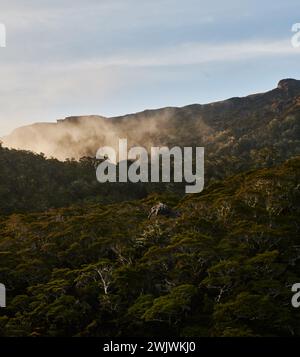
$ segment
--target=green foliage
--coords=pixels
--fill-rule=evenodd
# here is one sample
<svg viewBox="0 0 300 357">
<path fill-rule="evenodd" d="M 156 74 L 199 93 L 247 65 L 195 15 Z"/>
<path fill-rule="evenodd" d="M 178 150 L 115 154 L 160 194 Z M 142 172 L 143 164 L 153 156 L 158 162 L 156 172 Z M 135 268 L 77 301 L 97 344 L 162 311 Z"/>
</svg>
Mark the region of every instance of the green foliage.
<svg viewBox="0 0 300 357">
<path fill-rule="evenodd" d="M 291 287 L 300 277 L 299 221 L 300 213 L 300 192 L 299 188 L 300 158 L 294 158 L 277 167 L 254 170 L 211 183 L 202 194 L 186 195 L 180 202 L 171 192 L 150 195 L 145 199 L 108 204 L 87 202 L 67 207 L 48 210 L 41 213 L 25 213 L 0 216 L 0 281 L 6 284 L 8 307 L 0 310 L 0 335 L 5 336 L 248 336 L 300 336 L 299 311 L 290 307 Z M 162 200 L 180 212 L 179 217 L 169 218 L 159 216 L 148 219 L 148 212 L 155 203 Z M 42 162 L 43 158 L 33 158 Z M 48 187 L 50 197 L 52 188 Z"/>
<path fill-rule="evenodd" d="M 96 172 L 97 160 L 90 158 L 83 158 L 79 161 L 69 160 L 62 162 L 55 159 L 46 159 L 43 154 L 35 154 L 31 152 L 11 150 L 2 147 L 0 141 L 0 213 L 5 214 L 20 212 L 33 212 L 42 211 L 53 208 L 68 206 L 72 204 L 100 202 L 105 203 L 118 202 L 146 197 L 148 193 L 153 191 L 156 186 L 152 187 L 148 187 L 139 183 L 135 184 L 127 183 L 108 183 L 100 185 L 96 179 Z"/>
</svg>

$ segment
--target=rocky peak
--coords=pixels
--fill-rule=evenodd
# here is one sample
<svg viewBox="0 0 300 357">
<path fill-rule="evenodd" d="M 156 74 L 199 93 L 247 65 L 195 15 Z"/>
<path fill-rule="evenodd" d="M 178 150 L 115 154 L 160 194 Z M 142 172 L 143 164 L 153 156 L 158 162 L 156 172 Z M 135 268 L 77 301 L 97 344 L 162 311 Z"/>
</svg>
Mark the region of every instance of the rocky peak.
<svg viewBox="0 0 300 357">
<path fill-rule="evenodd" d="M 284 79 L 280 81 L 279 82 L 277 88 L 283 90 L 287 91 L 294 90 L 296 89 L 300 91 L 300 80 L 297 80 L 289 78 L 290 79 Z"/>
</svg>

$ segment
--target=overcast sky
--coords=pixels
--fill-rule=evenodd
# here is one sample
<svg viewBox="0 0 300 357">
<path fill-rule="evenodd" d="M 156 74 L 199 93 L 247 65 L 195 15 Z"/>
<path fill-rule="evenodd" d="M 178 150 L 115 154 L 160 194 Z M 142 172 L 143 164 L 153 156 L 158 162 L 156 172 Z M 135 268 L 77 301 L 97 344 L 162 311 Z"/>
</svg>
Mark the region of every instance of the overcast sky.
<svg viewBox="0 0 300 357">
<path fill-rule="evenodd" d="M 0 0 L 0 23 L 5 24 L 7 33 L 7 47 L 0 50 L 0 136 L 7 134 L 16 127 L 38 121 L 51 121 L 71 115 L 97 114 L 107 116 L 121 115 L 146 109 L 167 106 L 181 106 L 194 103 L 204 103 L 267 90 L 276 86 L 279 79 L 291 77 L 300 79 L 300 48 L 296 49 L 291 46 L 292 24 L 300 22 L 299 0 L 112 0 Z"/>
</svg>

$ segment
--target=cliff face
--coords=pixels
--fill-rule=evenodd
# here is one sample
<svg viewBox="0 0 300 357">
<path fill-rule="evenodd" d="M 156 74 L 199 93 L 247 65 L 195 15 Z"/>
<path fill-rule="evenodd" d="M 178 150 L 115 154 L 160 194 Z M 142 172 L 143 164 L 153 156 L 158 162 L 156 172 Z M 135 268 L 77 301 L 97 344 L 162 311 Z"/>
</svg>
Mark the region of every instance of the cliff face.
<svg viewBox="0 0 300 357">
<path fill-rule="evenodd" d="M 3 139 L 3 145 L 8 147 L 29 150 L 37 152 L 44 152 L 48 157 L 52 156 L 63 159 L 72 157 L 78 159 L 83 156 L 94 156 L 98 148 L 104 145 L 117 146 L 118 138 L 127 138 L 130 145 L 139 145 L 148 147 L 154 145 L 205 146 L 208 150 L 207 155 L 215 155 L 229 149 L 231 154 L 238 152 L 244 154 L 250 154 L 251 149 L 265 147 L 273 150 L 275 146 L 281 152 L 286 145 L 295 153 L 299 149 L 300 87 L 300 81 L 292 79 L 286 79 L 279 82 L 277 88 L 265 93 L 251 95 L 243 98 L 236 97 L 223 101 L 204 105 L 194 104 L 180 108 L 170 107 L 153 110 L 148 110 L 138 113 L 112 118 L 107 118 L 99 116 L 77 116 L 65 118 L 54 123 L 39 123 L 19 128 Z"/>
</svg>

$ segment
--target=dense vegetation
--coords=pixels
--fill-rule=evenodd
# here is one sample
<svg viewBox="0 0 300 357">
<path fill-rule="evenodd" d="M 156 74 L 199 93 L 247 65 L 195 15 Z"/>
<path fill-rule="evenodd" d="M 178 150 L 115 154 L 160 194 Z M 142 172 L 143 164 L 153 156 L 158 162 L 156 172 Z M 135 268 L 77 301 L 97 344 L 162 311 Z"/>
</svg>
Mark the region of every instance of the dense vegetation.
<svg viewBox="0 0 300 357">
<path fill-rule="evenodd" d="M 127 183 L 122 183 L 112 184 L 108 183 L 101 185 L 96 180 L 95 168 L 97 164 L 96 160 L 87 157 L 83 158 L 79 161 L 69 160 L 62 162 L 56 159 L 46 159 L 43 154 L 37 154 L 30 152 L 6 149 L 0 146 L 0 214 L 6 214 L 24 212 L 43 211 L 51 208 L 67 206 L 74 203 L 93 202 L 97 202 L 108 203 L 141 198 L 146 196 L 150 188 L 140 184 L 134 185 Z"/>
<path fill-rule="evenodd" d="M 10 150 L 0 146 L 0 282 L 7 286 L 7 307 L 0 310 L 0 336 L 262 336 L 300 336 L 300 309 L 293 308 L 291 286 L 300 280 L 300 124 L 300 81 L 282 80 L 276 89 L 266 93 L 205 105 L 193 105 L 181 108 L 167 108 L 139 113 L 109 120 L 101 117 L 71 117 L 54 124 L 39 124 L 18 129 L 5 140 L 13 146 L 31 149 L 38 147 L 52 148 L 47 156 L 78 157 L 90 155 L 79 160 L 60 161 L 27 151 Z M 183 195 L 184 184 L 132 184 L 128 183 L 98 184 L 94 170 L 98 162 L 92 158 L 98 148 L 120 137 L 127 137 L 130 145 L 205 146 L 205 189 L 201 194 Z M 149 219 L 149 212 L 159 202 L 167 204 L 174 214 L 168 216 L 154 215 Z"/>
<path fill-rule="evenodd" d="M 0 336 L 118 336 L 287 336 L 300 335 L 299 311 L 291 307 L 291 285 L 298 281 L 300 276 L 300 188 L 299 184 L 300 158 L 296 157 L 276 167 L 253 170 L 211 184 L 200 194 L 180 197 L 171 193 L 153 194 L 144 199 L 110 204 L 86 203 L 34 213 L 13 214 L 0 219 L 0 281 L 7 284 L 9 306 L 0 315 Z M 148 219 L 149 210 L 157 201 L 163 201 L 181 213 L 177 218 L 158 216 Z M 71 162 L 63 165 L 72 172 L 77 165 Z M 38 169 L 44 159 L 36 157 Z M 48 187 L 50 197 L 52 188 Z"/>
<path fill-rule="evenodd" d="M 0 142 L 0 214 L 6 214 L 44 211 L 52 208 L 65 207 L 71 204 L 88 203 L 101 203 L 105 204 L 145 198 L 152 193 L 164 192 L 173 193 L 180 197 L 184 196 L 185 188 L 185 183 L 140 183 L 136 184 L 128 183 L 112 183 L 99 184 L 96 179 L 95 169 L 99 162 L 92 157 L 84 157 L 77 161 L 73 159 L 62 162 L 56 159 L 46 159 L 43 154 L 38 154 L 28 151 L 11 150 L 2 147 Z M 297 122 L 300 118 L 300 114 L 287 124 L 283 121 L 277 129 L 278 135 L 277 145 L 269 146 L 265 139 L 260 146 L 254 139 L 249 139 L 246 144 L 242 139 L 227 144 L 229 134 L 221 136 L 212 144 L 205 147 L 205 178 L 206 186 L 210 183 L 253 168 L 266 167 L 271 167 L 286 160 L 287 158 L 300 155 L 300 144 L 297 138 L 300 134 Z M 289 139 L 288 144 L 285 140 L 285 132 L 293 133 L 293 137 Z M 277 138 L 274 131 L 273 136 Z"/>
</svg>

